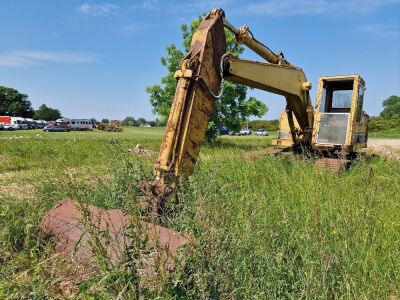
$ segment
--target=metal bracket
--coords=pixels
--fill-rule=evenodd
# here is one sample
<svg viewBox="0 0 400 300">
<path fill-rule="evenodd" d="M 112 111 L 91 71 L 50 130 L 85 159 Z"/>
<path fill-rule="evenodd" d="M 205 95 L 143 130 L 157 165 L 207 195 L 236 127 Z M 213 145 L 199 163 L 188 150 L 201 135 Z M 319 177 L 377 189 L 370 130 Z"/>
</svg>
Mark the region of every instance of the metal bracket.
<svg viewBox="0 0 400 300">
<path fill-rule="evenodd" d="M 180 70 L 177 70 L 174 75 L 175 78 L 192 78 L 193 76 L 193 71 L 190 69 L 184 69 Z"/>
</svg>

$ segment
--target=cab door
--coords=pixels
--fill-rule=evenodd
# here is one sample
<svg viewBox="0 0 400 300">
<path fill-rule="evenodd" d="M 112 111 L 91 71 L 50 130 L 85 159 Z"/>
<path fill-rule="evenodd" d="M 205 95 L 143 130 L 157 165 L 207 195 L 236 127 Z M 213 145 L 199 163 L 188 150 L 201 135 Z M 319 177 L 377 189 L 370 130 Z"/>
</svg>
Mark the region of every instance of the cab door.
<svg viewBox="0 0 400 300">
<path fill-rule="evenodd" d="M 352 141 L 352 137 L 348 134 L 352 132 L 351 127 L 353 119 L 352 117 L 354 109 L 354 99 L 357 99 L 358 78 L 355 76 L 333 76 L 331 77 L 323 77 L 320 79 L 316 106 L 316 115 L 314 125 L 313 143 L 318 146 L 336 147 L 346 145 L 351 145 Z"/>
</svg>

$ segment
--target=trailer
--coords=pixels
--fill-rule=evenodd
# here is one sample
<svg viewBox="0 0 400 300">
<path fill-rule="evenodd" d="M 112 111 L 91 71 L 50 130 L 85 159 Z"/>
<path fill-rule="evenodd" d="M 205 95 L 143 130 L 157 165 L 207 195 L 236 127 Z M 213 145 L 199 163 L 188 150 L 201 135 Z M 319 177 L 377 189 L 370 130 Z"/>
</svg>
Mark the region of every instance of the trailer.
<svg viewBox="0 0 400 300">
<path fill-rule="evenodd" d="M 58 122 L 65 122 L 71 129 L 72 130 L 91 130 L 93 129 L 93 125 L 90 119 L 74 119 L 66 118 L 62 118 L 55 121 Z"/>
</svg>

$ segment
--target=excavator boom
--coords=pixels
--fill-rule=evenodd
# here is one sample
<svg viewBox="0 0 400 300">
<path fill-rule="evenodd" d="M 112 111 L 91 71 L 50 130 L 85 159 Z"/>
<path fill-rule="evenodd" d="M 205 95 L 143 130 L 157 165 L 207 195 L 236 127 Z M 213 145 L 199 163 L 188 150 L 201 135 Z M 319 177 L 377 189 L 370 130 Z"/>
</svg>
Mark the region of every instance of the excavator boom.
<svg viewBox="0 0 400 300">
<path fill-rule="evenodd" d="M 176 91 L 159 155 L 155 168 L 156 177 L 163 183 L 173 186 L 178 175 L 188 176 L 192 173 L 207 129 L 209 120 L 214 107 L 215 97 L 220 91 L 222 76 L 220 69 L 221 60 L 226 51 L 226 42 L 221 14 L 223 10 L 215 10 L 208 15 L 200 25 L 193 37 L 189 54 L 183 59 L 175 76 L 178 80 Z"/>
</svg>

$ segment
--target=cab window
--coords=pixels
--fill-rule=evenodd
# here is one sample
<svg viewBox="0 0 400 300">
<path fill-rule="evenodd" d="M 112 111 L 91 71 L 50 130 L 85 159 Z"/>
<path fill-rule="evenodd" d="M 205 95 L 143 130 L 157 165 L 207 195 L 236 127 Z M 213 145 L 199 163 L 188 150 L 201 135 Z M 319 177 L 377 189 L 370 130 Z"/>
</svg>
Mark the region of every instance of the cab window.
<svg viewBox="0 0 400 300">
<path fill-rule="evenodd" d="M 324 82 L 323 89 L 321 96 L 321 103 L 320 112 L 331 113 L 349 113 L 351 109 L 352 103 L 353 93 L 353 89 L 354 79 L 347 79 L 345 80 L 341 79 L 339 80 L 327 80 Z"/>
<path fill-rule="evenodd" d="M 363 104 L 365 88 L 360 85 L 359 88 L 358 93 L 357 106 L 356 117 L 356 121 L 360 122 L 361 120 L 363 108 Z"/>
</svg>

